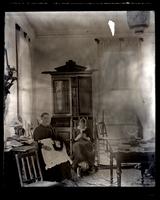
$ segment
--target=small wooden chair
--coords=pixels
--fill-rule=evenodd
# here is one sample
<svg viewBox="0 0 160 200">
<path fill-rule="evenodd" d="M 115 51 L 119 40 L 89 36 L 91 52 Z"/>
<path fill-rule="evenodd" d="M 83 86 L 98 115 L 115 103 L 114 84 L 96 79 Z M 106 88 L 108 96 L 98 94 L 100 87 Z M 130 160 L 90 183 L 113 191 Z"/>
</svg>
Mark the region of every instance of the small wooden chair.
<svg viewBox="0 0 160 200">
<path fill-rule="evenodd" d="M 108 137 L 107 132 L 106 125 L 102 120 L 101 122 L 97 122 L 96 125 L 96 154 L 97 164 L 99 167 L 100 163 L 100 154 L 103 152 L 109 153 L 111 148 L 109 143 L 108 141 Z"/>
<path fill-rule="evenodd" d="M 57 182 L 43 181 L 43 177 L 42 174 L 38 157 L 38 154 L 36 149 L 33 149 L 28 151 L 22 152 L 16 152 L 15 155 L 18 172 L 21 187 L 47 187 L 60 186 L 60 183 Z"/>
</svg>

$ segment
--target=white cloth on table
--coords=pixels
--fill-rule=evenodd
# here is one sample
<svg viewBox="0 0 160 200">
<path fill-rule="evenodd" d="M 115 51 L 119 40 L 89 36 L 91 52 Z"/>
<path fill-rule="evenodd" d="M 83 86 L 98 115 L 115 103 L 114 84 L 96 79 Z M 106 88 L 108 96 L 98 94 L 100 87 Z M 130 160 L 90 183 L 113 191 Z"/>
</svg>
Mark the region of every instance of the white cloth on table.
<svg viewBox="0 0 160 200">
<path fill-rule="evenodd" d="M 43 148 L 41 149 L 43 158 L 46 166 L 44 167 L 47 169 L 51 168 L 55 166 L 68 161 L 72 164 L 72 162 L 70 158 L 67 153 L 65 145 L 63 145 L 63 149 L 60 151 L 56 151 L 53 146 L 53 140 L 49 138 L 45 139 L 42 139 L 41 142 L 42 144 L 51 148 L 51 150 L 47 150 Z"/>
</svg>

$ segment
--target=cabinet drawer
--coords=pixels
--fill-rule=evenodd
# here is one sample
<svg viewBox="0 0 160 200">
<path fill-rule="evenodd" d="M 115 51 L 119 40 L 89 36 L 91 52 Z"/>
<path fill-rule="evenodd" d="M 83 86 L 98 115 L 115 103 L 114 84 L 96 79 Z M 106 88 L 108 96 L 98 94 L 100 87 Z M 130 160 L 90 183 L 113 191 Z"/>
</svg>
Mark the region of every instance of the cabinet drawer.
<svg viewBox="0 0 160 200">
<path fill-rule="evenodd" d="M 70 128 L 56 128 L 56 131 L 57 135 L 61 136 L 64 141 L 70 141 Z"/>
</svg>

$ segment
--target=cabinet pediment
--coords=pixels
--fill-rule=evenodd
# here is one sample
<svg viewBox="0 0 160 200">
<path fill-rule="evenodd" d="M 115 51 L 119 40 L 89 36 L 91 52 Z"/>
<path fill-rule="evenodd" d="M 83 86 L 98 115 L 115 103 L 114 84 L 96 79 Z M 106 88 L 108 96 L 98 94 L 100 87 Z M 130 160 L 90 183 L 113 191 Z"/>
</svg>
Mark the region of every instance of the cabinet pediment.
<svg viewBox="0 0 160 200">
<path fill-rule="evenodd" d="M 78 65 L 77 65 L 75 61 L 71 60 L 67 61 L 65 65 L 57 67 L 54 69 L 58 72 L 72 72 L 85 71 L 86 69 L 86 67 Z"/>
</svg>

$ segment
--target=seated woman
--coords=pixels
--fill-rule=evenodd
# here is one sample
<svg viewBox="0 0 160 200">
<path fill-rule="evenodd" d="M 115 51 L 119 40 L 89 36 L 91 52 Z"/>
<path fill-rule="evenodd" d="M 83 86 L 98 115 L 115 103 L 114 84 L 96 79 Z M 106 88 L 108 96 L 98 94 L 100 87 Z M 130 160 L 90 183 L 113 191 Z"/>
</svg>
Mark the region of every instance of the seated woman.
<svg viewBox="0 0 160 200">
<path fill-rule="evenodd" d="M 67 154 L 66 149 L 64 144 L 63 146 L 63 141 L 57 136 L 53 128 L 51 127 L 50 122 L 50 117 L 48 113 L 42 113 L 41 116 L 41 121 L 40 125 L 36 128 L 35 129 L 33 133 L 33 139 L 38 142 L 39 150 L 39 158 L 41 166 L 44 179 L 44 180 L 51 181 L 61 181 L 65 179 L 70 179 L 71 177 L 71 170 L 70 172 L 72 162 Z"/>
<path fill-rule="evenodd" d="M 83 119 L 80 119 L 77 129 L 75 132 L 75 137 L 73 145 L 73 162 L 72 166 L 74 171 L 78 173 L 77 175 L 80 176 L 78 169 L 79 169 L 80 163 L 82 164 L 87 163 L 89 170 L 93 172 L 95 170 L 94 165 L 95 158 L 95 154 L 93 146 L 93 138 L 90 129 L 86 126 L 86 122 L 85 118 L 81 118 Z"/>
</svg>

